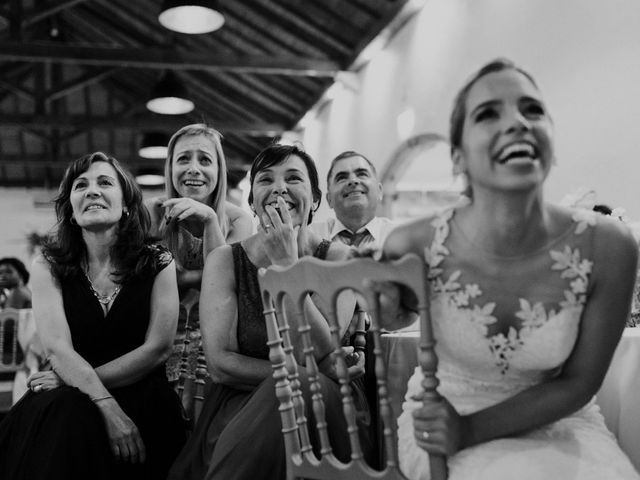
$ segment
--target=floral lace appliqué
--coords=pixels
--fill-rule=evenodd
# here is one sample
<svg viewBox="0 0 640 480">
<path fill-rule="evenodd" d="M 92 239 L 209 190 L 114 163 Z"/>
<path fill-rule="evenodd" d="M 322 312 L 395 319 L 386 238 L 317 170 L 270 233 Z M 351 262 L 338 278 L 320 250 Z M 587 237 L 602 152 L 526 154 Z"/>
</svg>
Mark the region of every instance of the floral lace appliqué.
<svg viewBox="0 0 640 480">
<path fill-rule="evenodd" d="M 597 212 L 580 208 L 581 209 L 575 209 L 572 216 L 573 220 L 577 223 L 575 231 L 576 234 L 580 234 L 586 230 L 590 226 L 595 226 L 597 219 L 596 221 Z"/>
<path fill-rule="evenodd" d="M 514 315 L 522 321 L 520 328 L 510 327 L 506 335 L 501 332 L 487 338 L 488 326 L 497 322 L 497 318 L 493 314 L 496 304 L 492 302 L 471 306 L 469 300 L 482 296 L 482 291 L 477 284 L 468 284 L 462 285 L 459 281 L 462 271 L 456 270 L 447 279 L 443 281 L 441 264 L 450 251 L 443 245 L 449 233 L 449 221 L 455 211 L 449 210 L 431 222 L 435 229 L 434 239 L 430 247 L 424 249 L 425 260 L 429 266 L 429 276 L 433 294 L 444 296 L 449 306 L 466 313 L 465 317 L 488 341 L 488 347 L 494 356 L 496 364 L 502 374 L 507 372 L 513 356 L 525 343 L 528 337 L 558 314 L 554 309 L 547 311 L 542 302 L 531 303 L 524 298 L 519 299 L 519 309 Z M 561 277 L 569 280 L 569 288 L 564 291 L 564 300 L 559 303 L 562 309 L 582 309 L 586 300 L 588 284 L 593 262 L 581 258 L 578 248 L 573 250 L 567 244 L 563 251 L 550 251 L 550 256 L 554 262 L 551 269 L 560 272 Z M 589 226 L 595 225 L 595 218 L 590 215 L 574 215 L 574 219 L 577 223 L 576 234 L 580 234 Z"/>
</svg>

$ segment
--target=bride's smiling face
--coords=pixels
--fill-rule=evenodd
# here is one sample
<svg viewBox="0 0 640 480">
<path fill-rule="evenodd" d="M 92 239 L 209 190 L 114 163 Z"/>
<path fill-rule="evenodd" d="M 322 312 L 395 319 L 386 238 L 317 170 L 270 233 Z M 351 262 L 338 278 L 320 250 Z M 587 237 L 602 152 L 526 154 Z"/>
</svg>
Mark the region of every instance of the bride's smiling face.
<svg viewBox="0 0 640 480">
<path fill-rule="evenodd" d="M 469 90 L 465 106 L 465 115 L 460 147 L 454 150 L 453 158 L 468 173 L 472 187 L 505 190 L 531 189 L 542 184 L 550 169 L 553 157 L 553 144 L 552 123 L 538 89 L 526 76 L 513 68 L 486 74 L 477 80 Z"/>
<path fill-rule="evenodd" d="M 272 165 L 256 173 L 252 186 L 253 204 L 257 216 L 261 219 L 267 205 L 277 206 L 278 197 L 282 197 L 286 204 L 294 226 L 300 225 L 309 217 L 309 213 L 317 207 L 313 199 L 311 184 L 307 168 L 303 160 L 296 155 L 291 155 L 279 164 Z"/>
</svg>

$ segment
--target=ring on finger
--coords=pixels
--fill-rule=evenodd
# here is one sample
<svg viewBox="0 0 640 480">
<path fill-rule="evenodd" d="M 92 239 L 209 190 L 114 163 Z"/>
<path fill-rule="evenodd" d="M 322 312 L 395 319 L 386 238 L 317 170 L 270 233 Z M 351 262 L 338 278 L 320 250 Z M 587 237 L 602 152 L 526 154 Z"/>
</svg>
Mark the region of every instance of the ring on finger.
<svg viewBox="0 0 640 480">
<path fill-rule="evenodd" d="M 38 384 L 33 387 L 33 391 L 36 392 L 36 393 L 41 391 L 43 387 L 43 385 L 42 384 Z"/>
<path fill-rule="evenodd" d="M 426 440 L 428 439 L 430 435 L 429 436 L 429 432 L 425 431 L 423 431 L 422 433 L 422 437 L 425 441 Z"/>
</svg>

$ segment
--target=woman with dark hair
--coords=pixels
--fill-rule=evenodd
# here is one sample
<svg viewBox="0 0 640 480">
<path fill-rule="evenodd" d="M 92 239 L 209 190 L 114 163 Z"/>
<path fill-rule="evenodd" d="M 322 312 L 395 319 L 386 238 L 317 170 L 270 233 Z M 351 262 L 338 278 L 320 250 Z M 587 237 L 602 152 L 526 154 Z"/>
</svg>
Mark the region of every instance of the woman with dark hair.
<svg viewBox="0 0 640 480">
<path fill-rule="evenodd" d="M 139 188 L 113 157 L 97 152 L 76 160 L 67 168 L 55 201 L 58 222 L 56 234 L 33 264 L 34 314 L 38 332 L 52 370 L 33 374 L 29 380 L 29 390 L 0 425 L 0 479 L 162 479 L 183 443 L 185 436 L 178 398 L 166 382 L 164 363 L 170 352 L 177 319 L 177 293 L 174 264 L 168 250 L 148 243 L 149 221 Z"/>
<path fill-rule="evenodd" d="M 205 382 L 209 381 L 203 352 L 198 309 L 204 259 L 215 247 L 244 239 L 253 232 L 253 224 L 249 214 L 226 200 L 227 192 L 227 169 L 219 132 L 205 124 L 192 124 L 181 128 L 170 138 L 165 166 L 165 196 L 147 200 L 146 205 L 151 215 L 152 233 L 161 238 L 174 256 L 176 263 L 180 303 L 178 327 L 172 353 L 167 362 L 167 375 L 171 384 L 180 395 L 187 418 L 191 423 L 196 415 L 194 401 L 195 395 L 203 395 Z M 196 392 L 198 385 L 202 391 Z"/>
<path fill-rule="evenodd" d="M 638 254 L 631 232 L 623 224 L 591 211 L 557 206 L 543 200 L 543 185 L 554 163 L 553 125 L 539 89 L 531 76 L 507 60 L 498 60 L 485 65 L 458 94 L 450 120 L 453 167 L 467 176 L 470 190 L 469 200 L 436 216 L 413 221 L 394 230 L 383 245 L 383 256 L 390 260 L 411 252 L 424 256 L 431 284 L 431 313 L 439 363 L 437 372 L 443 401 L 423 404 L 420 398 L 422 376 L 419 367 L 410 380 L 398 428 L 400 465 L 408 479 L 422 480 L 430 478 L 427 452 L 447 456 L 450 480 L 548 479 L 640 479 L 606 427 L 593 398 L 602 382 L 627 320 Z"/>
<path fill-rule="evenodd" d="M 276 480 L 285 478 L 285 453 L 268 349 L 266 327 L 257 275 L 258 269 L 276 265 L 289 265 L 306 254 L 325 259 L 340 258 L 348 253 L 348 247 L 321 239 L 307 229 L 321 200 L 317 170 L 311 157 L 297 146 L 273 145 L 266 148 L 256 157 L 250 172 L 251 191 L 249 201 L 260 222 L 259 232 L 240 242 L 218 248 L 208 256 L 203 275 L 203 301 L 200 306 L 205 354 L 213 383 L 194 431 L 168 477 L 176 480 L 199 479 L 245 479 L 266 478 Z M 312 314 L 311 328 L 317 359 L 327 359 L 331 346 L 328 323 L 310 298 L 308 306 Z M 328 416 L 343 417 L 334 413 L 342 409 L 337 384 L 329 378 L 333 375 L 328 361 L 319 361 L 319 369 L 330 376 L 320 375 Z M 349 457 L 348 437 L 345 429 L 330 431 L 335 453 L 346 461 Z M 350 318 L 343 321 L 342 334 L 348 331 Z M 297 342 L 292 328 L 292 342 Z M 299 376 L 306 378 L 304 368 Z"/>
<path fill-rule="evenodd" d="M 0 308 L 13 308 L 20 309 L 31 308 L 31 293 L 29 289 L 26 285 L 28 283 L 30 275 L 23 262 L 14 257 L 5 257 L 0 260 Z"/>
</svg>

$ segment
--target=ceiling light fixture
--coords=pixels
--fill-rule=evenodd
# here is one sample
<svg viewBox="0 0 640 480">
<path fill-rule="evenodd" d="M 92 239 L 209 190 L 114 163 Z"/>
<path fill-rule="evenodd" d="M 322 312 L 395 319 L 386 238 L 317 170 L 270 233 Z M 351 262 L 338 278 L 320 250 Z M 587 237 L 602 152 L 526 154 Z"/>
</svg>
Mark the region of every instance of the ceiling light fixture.
<svg viewBox="0 0 640 480">
<path fill-rule="evenodd" d="M 200 34 L 212 32 L 221 28 L 225 21 L 223 16 L 220 12 L 218 1 L 208 0 L 164 0 L 162 10 L 158 17 L 159 22 L 167 29 L 181 33 L 192 34 Z"/>
<path fill-rule="evenodd" d="M 168 71 L 153 88 L 150 98 L 146 104 L 147 108 L 154 113 L 175 115 L 188 113 L 194 109 L 194 103 L 188 97 L 186 88 L 174 72 Z"/>
<path fill-rule="evenodd" d="M 141 144 L 138 152 L 141 157 L 152 159 L 165 159 L 167 156 L 169 137 L 167 134 L 160 132 L 148 132 L 143 135 Z"/>
<path fill-rule="evenodd" d="M 138 171 L 135 177 L 136 183 L 142 187 L 149 188 L 159 188 L 165 186 L 165 179 L 163 174 L 159 168 L 147 168 L 141 167 Z"/>
</svg>

